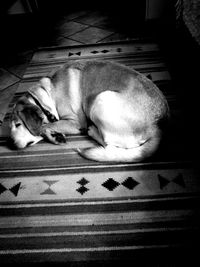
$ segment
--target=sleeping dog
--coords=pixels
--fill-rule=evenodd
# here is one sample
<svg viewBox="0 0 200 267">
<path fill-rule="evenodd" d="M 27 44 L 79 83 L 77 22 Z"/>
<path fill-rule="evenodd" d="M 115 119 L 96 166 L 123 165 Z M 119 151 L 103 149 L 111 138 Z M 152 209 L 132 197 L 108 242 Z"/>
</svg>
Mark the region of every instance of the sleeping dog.
<svg viewBox="0 0 200 267">
<path fill-rule="evenodd" d="M 49 76 L 43 78 L 22 97 L 18 100 L 13 109 L 10 124 L 10 135 L 17 148 L 23 148 L 35 144 L 44 138 L 55 144 L 59 144 L 65 142 L 68 134 L 77 134 L 87 131 L 88 135 L 97 141 L 99 146 L 78 150 L 81 155 L 89 159 L 100 161 L 129 162 L 138 162 L 143 160 L 152 155 L 157 149 L 162 136 L 163 128 L 161 127 L 169 116 L 169 110 L 167 102 L 164 96 L 154 83 L 142 74 L 124 65 L 108 61 L 98 61 L 92 60 L 82 61 L 78 61 L 69 62 L 55 71 Z"/>
</svg>

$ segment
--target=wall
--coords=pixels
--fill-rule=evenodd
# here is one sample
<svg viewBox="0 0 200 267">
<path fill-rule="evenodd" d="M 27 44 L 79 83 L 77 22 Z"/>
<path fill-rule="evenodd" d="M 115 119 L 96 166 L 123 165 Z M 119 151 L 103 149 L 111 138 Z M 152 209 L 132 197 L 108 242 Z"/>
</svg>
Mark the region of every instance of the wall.
<svg viewBox="0 0 200 267">
<path fill-rule="evenodd" d="M 168 9 L 170 0 L 146 0 L 146 20 L 155 19 L 161 18 L 164 14 L 166 17 L 166 10 Z"/>
</svg>

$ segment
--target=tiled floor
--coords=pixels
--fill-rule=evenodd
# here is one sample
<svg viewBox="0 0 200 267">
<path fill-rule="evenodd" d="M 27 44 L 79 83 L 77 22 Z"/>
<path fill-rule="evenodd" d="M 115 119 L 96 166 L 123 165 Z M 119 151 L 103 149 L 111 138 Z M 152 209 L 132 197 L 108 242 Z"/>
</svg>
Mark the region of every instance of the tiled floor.
<svg viewBox="0 0 200 267">
<path fill-rule="evenodd" d="M 16 91 L 17 87 L 21 80 L 24 72 L 29 63 L 34 52 L 38 47 L 51 46 L 69 46 L 86 44 L 107 42 L 119 40 L 135 39 L 157 37 L 156 32 L 142 26 L 141 24 L 140 27 L 134 27 L 128 20 L 128 25 L 119 19 L 115 18 L 104 12 L 97 10 L 83 10 L 85 9 L 72 12 L 53 19 L 43 20 L 43 24 L 31 25 L 31 29 L 27 32 L 21 28 L 16 30 L 17 26 L 11 31 L 7 32 L 8 41 L 5 40 L 4 49 L 0 50 L 2 58 L 0 62 L 0 126 L 3 118 L 3 114 L 1 111 L 5 108 L 6 104 Z M 180 71 L 177 80 L 177 85 L 183 76 L 182 86 L 177 87 L 177 93 L 187 100 L 183 103 L 192 103 L 199 102 L 198 97 L 194 97 L 187 95 L 183 97 L 183 87 L 188 85 L 190 93 L 193 89 L 190 83 L 190 81 L 186 82 L 189 70 L 192 74 L 189 76 L 192 77 L 194 68 L 190 67 L 197 64 L 192 63 L 192 58 L 198 62 L 196 57 L 190 57 L 191 53 L 184 53 L 184 58 L 182 56 L 183 53 L 180 52 L 178 58 L 176 53 L 180 47 L 183 52 L 190 50 L 189 49 L 185 42 L 179 42 L 173 55 L 171 52 L 174 48 L 174 40 L 171 39 L 171 47 L 168 47 L 167 59 L 172 59 L 176 55 L 175 62 L 177 64 L 171 64 L 172 71 L 177 73 L 177 69 L 181 66 L 183 71 L 185 66 L 191 66 L 185 70 L 185 74 Z M 192 120 L 190 116 L 186 113 L 187 117 L 184 118 L 187 123 L 187 128 L 190 129 L 195 125 L 195 119 Z M 193 140 L 199 140 L 195 137 L 194 135 Z M 194 55 L 196 50 L 192 49 Z M 163 34 L 167 33 L 163 29 Z M 196 84 L 195 79 L 192 83 Z M 11 28 L 14 27 L 12 23 Z M 32 30 L 36 32 L 31 33 Z M 196 68 L 197 73 L 198 68 Z"/>
<path fill-rule="evenodd" d="M 131 39 L 135 38 L 137 39 L 141 37 L 138 33 L 131 31 L 127 31 L 128 25 L 122 26 L 122 23 L 119 24 L 118 20 L 113 18 L 110 14 L 99 10 L 86 10 L 82 9 L 82 10 L 75 11 L 60 15 L 53 19 L 48 17 L 43 19 L 40 14 L 39 21 L 35 25 L 31 25 L 35 23 L 35 18 L 31 23 L 27 20 L 27 25 L 31 24 L 29 30 L 23 29 L 26 22 L 26 20 L 20 19 L 19 27 L 15 25 L 15 20 L 11 20 L 10 24 L 5 27 L 4 47 L 1 51 L 3 50 L 3 60 L 0 61 L 0 114 L 1 112 L 1 108 L 9 98 L 9 94 L 13 95 L 13 92 L 22 78 L 25 70 L 34 52 L 38 47 L 53 46 L 69 46 L 87 44 Z M 2 118 L 0 116 L 0 124 Z"/>
</svg>

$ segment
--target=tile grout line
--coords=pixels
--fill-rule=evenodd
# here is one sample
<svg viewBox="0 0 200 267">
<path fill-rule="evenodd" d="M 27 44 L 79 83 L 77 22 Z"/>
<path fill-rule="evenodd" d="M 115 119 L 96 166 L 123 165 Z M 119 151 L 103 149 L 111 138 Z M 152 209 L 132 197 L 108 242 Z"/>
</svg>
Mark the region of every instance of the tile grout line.
<svg viewBox="0 0 200 267">
<path fill-rule="evenodd" d="M 118 32 L 114 32 L 109 35 L 103 38 L 96 42 L 97 43 L 98 43 L 106 39 L 107 38 L 108 38 L 113 35 L 117 33 Z M 125 38 L 124 40 L 126 40 Z"/>
<path fill-rule="evenodd" d="M 68 21 L 70 22 L 75 22 L 81 25 L 88 26 L 88 27 L 82 30 L 78 31 L 77 32 L 77 33 L 85 30 L 89 28 L 90 27 L 96 28 L 100 30 L 109 31 L 104 28 L 97 25 L 93 24 L 92 25 L 87 23 L 81 23 L 77 21 L 73 20 Z M 112 31 L 110 31 L 108 32 L 118 33 L 114 31 L 115 32 Z M 76 34 L 75 32 L 74 34 Z"/>
<path fill-rule="evenodd" d="M 87 12 L 84 14 L 70 19 L 66 19 L 66 22 L 75 21 L 75 20 L 84 16 L 86 16 L 86 13 L 88 15 L 93 13 L 93 11 L 88 11 L 88 14 Z M 68 16 L 65 17 L 64 15 L 63 20 Z"/>
<path fill-rule="evenodd" d="M 4 69 L 12 75 L 21 80 L 23 78 L 21 77 L 8 69 L 4 67 L 2 68 Z M 26 69 L 25 67 L 25 69 L 24 72 Z M 29 62 L 28 63 L 29 65 Z M 19 63 L 19 65 L 20 65 L 20 64 Z"/>
<path fill-rule="evenodd" d="M 103 30 L 97 27 L 91 26 L 90 26 L 88 27 L 83 30 L 77 32 L 71 35 L 64 37 L 66 36 L 61 36 L 65 38 L 68 38 L 69 37 L 74 41 L 82 42 L 79 40 L 78 40 L 71 38 L 71 36 L 72 38 L 75 34 L 80 33 L 90 28 L 95 28 L 101 30 Z M 114 34 L 116 33 L 114 32 L 110 32 L 109 30 L 110 34 L 109 35 L 101 39 L 96 42 L 92 42 L 95 43 L 97 43 L 104 39 L 105 39 Z M 83 42 L 83 44 L 87 44 L 85 43 Z M 105 29 L 104 31 L 106 31 Z"/>
<path fill-rule="evenodd" d="M 65 38 L 67 38 L 81 32 L 91 27 L 92 26 L 89 26 L 87 27 L 72 34 L 70 34 L 66 36 L 62 34 L 58 36 L 61 36 Z"/>
<path fill-rule="evenodd" d="M 78 21 L 74 21 L 74 22 L 87 26 L 97 28 L 101 30 L 103 30 L 108 31 L 108 30 L 100 26 L 93 24 L 91 26 L 91 24 L 76 22 Z M 86 27 L 85 29 L 87 29 Z"/>
<path fill-rule="evenodd" d="M 89 26 L 95 26 L 95 24 L 91 24 L 82 22 L 79 22 L 75 20 L 72 20 L 72 21 L 82 25 Z"/>
<path fill-rule="evenodd" d="M 16 85 L 16 84 L 21 82 L 22 79 L 18 80 L 20 81 L 17 81 L 10 85 L 5 87 L 6 88 L 1 89 L 0 92 L 0 93 L 12 86 Z"/>
<path fill-rule="evenodd" d="M 20 82 L 21 82 L 22 78 L 20 78 L 20 80 L 15 82 L 12 84 L 8 86 L 7 86 L 1 90 L 0 91 L 0 92 L 7 89 L 8 88 Z"/>
<path fill-rule="evenodd" d="M 74 39 L 73 39 L 70 37 L 71 38 L 62 36 L 63 38 L 67 40 L 68 39 L 72 41 L 79 42 L 81 46 L 82 45 L 86 43 L 79 41 L 78 41 Z M 76 45 L 72 45 L 71 47 L 80 45 L 78 44 L 74 44 Z M 58 47 L 59 47 L 59 46 L 58 45 Z"/>
</svg>

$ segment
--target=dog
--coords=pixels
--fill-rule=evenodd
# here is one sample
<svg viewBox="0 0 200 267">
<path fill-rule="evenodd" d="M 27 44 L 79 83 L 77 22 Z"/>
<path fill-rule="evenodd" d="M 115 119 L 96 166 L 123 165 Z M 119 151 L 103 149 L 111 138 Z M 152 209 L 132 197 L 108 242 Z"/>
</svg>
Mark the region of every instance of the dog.
<svg viewBox="0 0 200 267">
<path fill-rule="evenodd" d="M 34 145 L 44 138 L 55 144 L 60 144 L 65 143 L 69 134 L 79 134 L 85 132 L 91 137 L 96 140 L 99 146 L 76 150 L 85 158 L 97 161 L 114 162 L 139 162 L 153 155 L 158 149 L 163 133 L 164 126 L 169 118 L 169 107 L 166 98 L 154 83 L 144 75 L 131 68 L 121 64 L 110 61 L 90 60 L 77 60 L 68 62 L 54 71 L 49 75 L 43 78 L 18 100 L 13 109 L 10 122 L 10 136 L 17 148 L 23 148 Z"/>
</svg>

